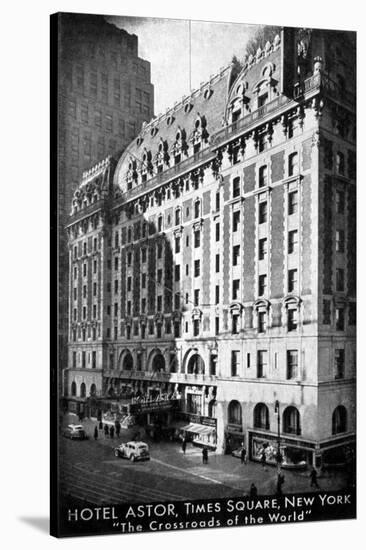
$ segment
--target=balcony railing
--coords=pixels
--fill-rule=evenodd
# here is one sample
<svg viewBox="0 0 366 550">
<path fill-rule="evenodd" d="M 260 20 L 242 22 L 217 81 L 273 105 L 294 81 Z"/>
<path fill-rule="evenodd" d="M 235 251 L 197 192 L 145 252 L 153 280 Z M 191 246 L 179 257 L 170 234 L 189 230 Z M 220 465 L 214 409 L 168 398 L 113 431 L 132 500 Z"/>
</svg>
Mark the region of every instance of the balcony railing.
<svg viewBox="0 0 366 550">
<path fill-rule="evenodd" d="M 173 179 L 178 175 L 182 175 L 186 172 L 192 170 L 196 165 L 198 166 L 203 162 L 215 157 L 215 154 L 207 147 L 190 157 L 173 166 L 131 189 L 125 192 L 122 197 L 126 200 L 129 200 L 142 193 L 148 191 L 150 191 L 161 184 Z"/>
<path fill-rule="evenodd" d="M 216 376 L 208 374 L 178 373 L 180 372 L 168 372 L 163 371 L 161 372 L 141 371 L 134 369 L 130 370 L 104 369 L 104 376 L 108 377 L 135 380 L 158 381 L 180 383 L 188 382 L 191 383 L 207 383 L 216 380 Z"/>
</svg>

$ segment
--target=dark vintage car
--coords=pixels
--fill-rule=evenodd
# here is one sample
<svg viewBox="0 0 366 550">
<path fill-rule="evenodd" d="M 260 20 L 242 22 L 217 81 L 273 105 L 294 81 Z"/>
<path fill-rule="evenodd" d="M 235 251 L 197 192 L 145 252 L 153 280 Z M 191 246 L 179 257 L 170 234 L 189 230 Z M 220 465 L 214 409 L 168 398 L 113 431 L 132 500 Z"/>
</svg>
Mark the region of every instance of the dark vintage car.
<svg viewBox="0 0 366 550">
<path fill-rule="evenodd" d="M 70 424 L 65 428 L 63 430 L 63 435 L 68 438 L 73 439 L 83 440 L 87 439 L 87 436 L 84 427 L 81 425 Z"/>
<path fill-rule="evenodd" d="M 141 441 L 131 441 L 126 443 L 123 443 L 114 449 L 114 453 L 116 457 L 125 458 L 130 460 L 133 462 L 141 460 L 150 460 L 149 448 L 147 444 Z"/>
</svg>

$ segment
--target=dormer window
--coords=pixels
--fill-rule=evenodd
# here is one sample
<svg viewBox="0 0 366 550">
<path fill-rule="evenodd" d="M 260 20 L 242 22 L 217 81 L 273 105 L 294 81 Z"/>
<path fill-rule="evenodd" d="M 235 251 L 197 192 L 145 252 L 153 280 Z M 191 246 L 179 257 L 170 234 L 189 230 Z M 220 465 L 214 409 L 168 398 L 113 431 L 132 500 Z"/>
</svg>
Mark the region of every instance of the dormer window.
<svg viewBox="0 0 366 550">
<path fill-rule="evenodd" d="M 258 96 L 258 108 L 260 108 L 264 106 L 268 101 L 268 94 L 267 92 Z"/>
</svg>

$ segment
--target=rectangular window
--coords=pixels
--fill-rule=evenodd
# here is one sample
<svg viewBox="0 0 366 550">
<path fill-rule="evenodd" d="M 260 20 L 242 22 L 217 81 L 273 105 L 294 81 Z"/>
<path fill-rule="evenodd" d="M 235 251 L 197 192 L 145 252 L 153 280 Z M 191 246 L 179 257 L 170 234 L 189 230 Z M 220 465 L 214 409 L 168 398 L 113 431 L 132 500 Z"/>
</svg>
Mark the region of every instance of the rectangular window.
<svg viewBox="0 0 366 550">
<path fill-rule="evenodd" d="M 267 186 L 267 165 L 266 165 L 259 167 L 259 176 L 258 185 L 260 188 L 263 187 Z"/>
<path fill-rule="evenodd" d="M 232 334 L 234 335 L 239 334 L 239 315 L 237 314 L 233 314 L 232 317 Z"/>
<path fill-rule="evenodd" d="M 200 232 L 201 231 L 197 230 L 195 231 L 194 232 L 194 247 L 196 248 L 200 246 Z"/>
<path fill-rule="evenodd" d="M 146 248 L 142 248 L 141 251 L 141 262 L 144 263 L 146 262 L 147 258 L 147 250 Z"/>
<path fill-rule="evenodd" d="M 324 300 L 323 301 L 323 324 L 327 324 L 327 325 L 331 324 L 331 301 L 326 299 Z"/>
<path fill-rule="evenodd" d="M 114 303 L 114 316 L 117 317 L 118 315 L 118 303 Z"/>
<path fill-rule="evenodd" d="M 77 277 L 77 269 L 78 268 L 74 267 L 74 279 L 78 278 Z"/>
<path fill-rule="evenodd" d="M 216 305 L 219 304 L 220 298 L 220 289 L 219 285 L 216 285 L 215 288 L 215 303 Z"/>
<path fill-rule="evenodd" d="M 337 307 L 335 311 L 336 317 L 336 330 L 341 331 L 345 330 L 344 329 L 344 308 Z"/>
<path fill-rule="evenodd" d="M 267 238 L 263 238 L 259 240 L 258 247 L 258 259 L 261 260 L 265 259 L 265 257 L 267 254 Z"/>
<path fill-rule="evenodd" d="M 190 265 L 186 264 L 185 269 L 186 276 L 190 275 L 189 274 L 189 266 Z"/>
<path fill-rule="evenodd" d="M 199 259 L 194 261 L 194 277 L 196 277 L 200 276 L 200 261 Z"/>
<path fill-rule="evenodd" d="M 336 191 L 336 212 L 339 214 L 344 214 L 345 198 L 345 193 L 342 191 Z"/>
<path fill-rule="evenodd" d="M 130 266 L 132 265 L 132 253 L 130 252 L 128 252 L 127 257 L 127 265 Z"/>
<path fill-rule="evenodd" d="M 235 198 L 239 196 L 240 196 L 240 177 L 236 177 L 233 179 L 232 186 L 232 197 Z"/>
<path fill-rule="evenodd" d="M 240 286 L 240 279 L 234 279 L 232 283 L 232 299 L 235 300 L 239 300 L 240 298 L 239 294 Z"/>
<path fill-rule="evenodd" d="M 86 352 L 84 351 L 82 351 L 82 368 L 85 368 L 86 366 Z"/>
<path fill-rule="evenodd" d="M 175 280 L 176 282 L 180 281 L 180 265 L 175 265 Z"/>
<path fill-rule="evenodd" d="M 215 319 L 215 335 L 218 335 L 219 333 L 219 328 L 220 322 L 218 321 L 220 321 L 218 316 L 216 316 Z"/>
<path fill-rule="evenodd" d="M 87 273 L 87 265 L 85 262 L 83 265 L 83 276 L 85 277 Z"/>
<path fill-rule="evenodd" d="M 233 232 L 235 232 L 238 230 L 240 222 L 240 212 L 241 211 L 237 210 L 233 212 Z"/>
<path fill-rule="evenodd" d="M 258 314 L 258 332 L 260 333 L 264 333 L 266 330 L 266 321 L 267 313 L 264 311 L 259 311 Z"/>
<path fill-rule="evenodd" d="M 95 303 L 93 306 L 93 318 L 96 319 L 97 315 L 97 307 Z"/>
<path fill-rule="evenodd" d="M 179 236 L 175 237 L 175 253 L 179 253 L 180 251 L 180 246 L 181 240 Z"/>
<path fill-rule="evenodd" d="M 130 316 L 131 314 L 131 302 L 129 299 L 127 302 L 127 315 Z"/>
<path fill-rule="evenodd" d="M 74 351 L 72 355 L 72 364 L 73 368 L 76 368 L 77 364 L 76 359 L 77 359 L 77 355 L 75 351 Z"/>
<path fill-rule="evenodd" d="M 161 284 L 162 282 L 162 276 L 163 274 L 162 269 L 158 269 L 157 274 L 157 280 L 158 284 Z"/>
<path fill-rule="evenodd" d="M 298 351 L 296 350 L 287 350 L 287 379 L 293 379 L 297 377 L 298 375 Z"/>
<path fill-rule="evenodd" d="M 340 253 L 344 253 L 345 236 L 344 231 L 345 230 L 336 230 L 336 251 Z"/>
<path fill-rule="evenodd" d="M 162 310 L 162 296 L 160 295 L 158 295 L 157 300 L 157 310 L 160 311 Z"/>
<path fill-rule="evenodd" d="M 118 293 L 118 280 L 115 280 L 114 283 L 114 292 L 115 294 Z"/>
<path fill-rule="evenodd" d="M 175 293 L 174 298 L 174 308 L 175 310 L 179 310 L 180 308 L 180 293 Z"/>
<path fill-rule="evenodd" d="M 298 192 L 296 191 L 292 191 L 294 192 L 290 192 L 288 196 L 288 214 L 291 215 L 297 213 L 298 209 Z"/>
<path fill-rule="evenodd" d="M 84 305 L 83 310 L 83 318 L 85 321 L 86 317 L 86 308 Z"/>
<path fill-rule="evenodd" d="M 340 291 L 343 292 L 344 290 L 344 269 L 338 268 L 336 270 L 336 291 Z"/>
<path fill-rule="evenodd" d="M 218 272 L 220 271 L 220 255 L 218 254 L 216 254 L 215 259 L 215 271 Z"/>
<path fill-rule="evenodd" d="M 240 359 L 239 360 L 240 355 L 240 351 L 232 351 L 231 354 L 231 376 L 235 377 L 239 375 L 239 371 Z"/>
<path fill-rule="evenodd" d="M 194 321 L 193 319 L 193 336 L 198 336 L 199 334 L 199 320 L 195 319 Z"/>
<path fill-rule="evenodd" d="M 267 284 L 267 275 L 263 274 L 259 276 L 258 281 L 258 295 L 260 296 L 264 296 L 266 292 Z"/>
<path fill-rule="evenodd" d="M 264 93 L 258 97 L 258 108 L 262 107 L 267 103 L 268 99 L 268 93 Z"/>
<path fill-rule="evenodd" d="M 179 338 L 180 336 L 180 324 L 179 322 L 175 322 L 174 325 L 174 336 L 175 338 Z"/>
<path fill-rule="evenodd" d="M 127 279 L 127 290 L 128 292 L 131 291 L 132 287 L 132 279 L 133 278 L 129 277 Z"/>
<path fill-rule="evenodd" d="M 194 292 L 194 304 L 195 306 L 199 306 L 200 296 L 200 291 L 199 289 L 195 289 Z"/>
<path fill-rule="evenodd" d="M 257 353 L 257 378 L 264 378 L 267 370 L 267 351 L 261 350 L 260 349 Z"/>
<path fill-rule="evenodd" d="M 291 293 L 297 292 L 297 269 L 292 269 L 288 271 L 288 292 Z"/>
<path fill-rule="evenodd" d="M 220 239 L 220 223 L 216 223 L 215 228 L 215 237 L 216 241 L 219 241 Z"/>
<path fill-rule="evenodd" d="M 142 298 L 141 303 L 141 313 L 146 313 L 146 298 Z"/>
<path fill-rule="evenodd" d="M 216 196 L 215 201 L 216 211 L 219 211 L 220 209 L 220 192 L 216 192 Z"/>
<path fill-rule="evenodd" d="M 298 172 L 298 154 L 299 153 L 295 152 L 291 154 L 290 153 L 288 160 L 288 174 L 289 176 L 293 176 L 297 174 Z"/>
<path fill-rule="evenodd" d="M 345 354 L 344 349 L 335 349 L 335 362 L 334 366 L 335 374 L 335 379 L 340 379 L 344 378 L 345 370 Z"/>
<path fill-rule="evenodd" d="M 117 272 L 118 268 L 118 265 L 119 261 L 118 257 L 115 257 L 114 266 L 114 268 Z"/>
<path fill-rule="evenodd" d="M 233 248 L 232 266 L 236 266 L 239 264 L 240 254 L 240 245 L 235 245 Z"/>
<path fill-rule="evenodd" d="M 77 289 L 75 286 L 74 291 L 74 300 L 77 300 Z"/>
<path fill-rule="evenodd" d="M 157 258 L 160 259 L 162 258 L 162 245 L 160 244 L 158 244 L 157 249 Z M 161 220 L 163 219 L 161 218 L 160 218 Z"/>
<path fill-rule="evenodd" d="M 298 248 L 298 232 L 297 230 L 293 230 L 288 233 L 288 254 L 296 253 Z"/>
<path fill-rule="evenodd" d="M 250 368 L 251 366 L 251 357 L 250 353 L 247 353 L 247 368 Z"/>
<path fill-rule="evenodd" d="M 298 314 L 297 309 L 288 309 L 287 318 L 287 328 L 289 332 L 291 331 L 295 331 L 297 330 L 298 320 Z"/>
<path fill-rule="evenodd" d="M 146 273 L 142 273 L 141 276 L 141 286 L 144 290 L 146 287 Z"/>
<path fill-rule="evenodd" d="M 259 203 L 259 224 L 266 223 L 267 221 L 267 201 L 264 201 Z"/>
</svg>

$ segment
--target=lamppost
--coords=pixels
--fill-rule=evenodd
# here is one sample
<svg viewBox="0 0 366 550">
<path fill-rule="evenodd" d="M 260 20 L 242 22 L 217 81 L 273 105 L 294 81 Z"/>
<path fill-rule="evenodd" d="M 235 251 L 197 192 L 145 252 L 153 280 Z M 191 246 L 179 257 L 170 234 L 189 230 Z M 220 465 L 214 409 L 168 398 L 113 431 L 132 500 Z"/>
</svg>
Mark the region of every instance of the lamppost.
<svg viewBox="0 0 366 550">
<path fill-rule="evenodd" d="M 279 470 L 283 459 L 280 448 L 280 404 L 278 400 L 276 400 L 275 403 L 275 413 L 277 413 L 277 448 L 276 459 L 278 468 Z"/>
</svg>

